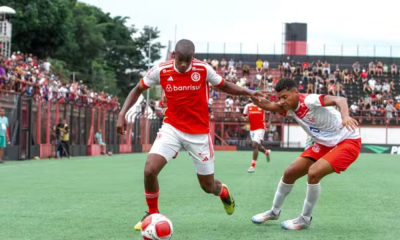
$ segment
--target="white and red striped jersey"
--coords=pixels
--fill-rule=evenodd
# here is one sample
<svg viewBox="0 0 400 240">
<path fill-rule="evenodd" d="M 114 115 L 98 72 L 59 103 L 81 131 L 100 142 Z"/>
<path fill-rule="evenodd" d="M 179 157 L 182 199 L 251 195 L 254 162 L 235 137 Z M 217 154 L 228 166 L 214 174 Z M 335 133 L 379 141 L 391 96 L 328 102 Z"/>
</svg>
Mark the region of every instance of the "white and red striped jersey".
<svg viewBox="0 0 400 240">
<path fill-rule="evenodd" d="M 283 115 L 290 113 L 308 135 L 312 137 L 316 142 L 325 146 L 332 147 L 346 139 L 357 139 L 361 137 L 357 129 L 353 132 L 348 130 L 346 127 L 342 127 L 342 120 L 341 113 L 334 107 L 329 106 L 325 108 L 323 101 L 323 97 L 326 95 L 310 94 L 300 94 L 299 99 L 299 104 L 296 110 L 286 111 Z"/>
<path fill-rule="evenodd" d="M 140 82 L 145 88 L 149 88 L 157 84 L 161 84 L 167 100 L 167 108 L 165 112 L 165 117 L 164 122 L 169 124 L 183 132 L 193 134 L 205 134 L 209 133 L 209 118 L 208 105 L 209 93 L 208 82 L 217 87 L 224 83 L 224 79 L 213 70 L 207 63 L 194 59 L 188 69 L 185 73 L 180 73 L 176 68 L 173 60 L 162 63 L 152 68 Z"/>
</svg>

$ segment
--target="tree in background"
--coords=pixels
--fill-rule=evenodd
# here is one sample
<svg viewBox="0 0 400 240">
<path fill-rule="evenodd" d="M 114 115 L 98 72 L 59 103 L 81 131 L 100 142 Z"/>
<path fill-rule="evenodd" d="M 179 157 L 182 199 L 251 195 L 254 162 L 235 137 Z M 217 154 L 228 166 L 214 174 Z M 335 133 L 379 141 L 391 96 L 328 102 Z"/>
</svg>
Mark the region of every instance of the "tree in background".
<svg viewBox="0 0 400 240">
<path fill-rule="evenodd" d="M 155 41 L 159 36 L 159 31 L 155 29 L 144 29 L 140 32 L 133 26 L 126 26 L 129 18 L 119 16 L 113 17 L 94 6 L 72 0 L 0 0 L 0 5 L 6 5 L 15 9 L 17 13 L 13 18 L 13 51 L 20 51 L 24 53 L 32 53 L 42 59 L 49 57 L 52 65 L 71 81 L 73 72 L 75 72 L 76 80 L 82 80 L 86 85 L 99 91 L 105 91 L 119 96 L 121 101 L 126 97 L 130 90 L 142 77 L 141 73 L 148 69 L 148 60 L 147 56 L 149 44 L 149 33 L 152 37 L 151 62 L 160 59 L 160 50 L 165 47 Z M 138 37 L 132 38 L 137 33 Z"/>
</svg>

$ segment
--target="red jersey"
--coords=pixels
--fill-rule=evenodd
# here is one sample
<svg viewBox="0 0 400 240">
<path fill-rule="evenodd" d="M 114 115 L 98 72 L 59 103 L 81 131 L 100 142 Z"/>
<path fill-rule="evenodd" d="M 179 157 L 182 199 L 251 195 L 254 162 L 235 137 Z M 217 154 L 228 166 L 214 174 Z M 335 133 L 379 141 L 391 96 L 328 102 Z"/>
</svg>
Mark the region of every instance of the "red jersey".
<svg viewBox="0 0 400 240">
<path fill-rule="evenodd" d="M 168 123 L 180 131 L 191 134 L 205 134 L 209 133 L 209 114 L 208 105 L 209 93 L 208 82 L 217 87 L 224 83 L 224 79 L 213 70 L 207 63 L 194 59 L 188 69 L 185 73 L 180 73 L 175 67 L 174 60 L 164 62 L 152 68 L 140 82 L 146 89 L 157 84 L 161 84 L 167 100 L 167 108 L 165 112 L 165 116 L 164 123 Z"/>
<path fill-rule="evenodd" d="M 265 129 L 265 114 L 264 110 L 260 108 L 252 103 L 250 103 L 245 106 L 243 114 L 249 116 L 250 126 L 250 131 L 254 131 L 260 129 Z"/>
</svg>

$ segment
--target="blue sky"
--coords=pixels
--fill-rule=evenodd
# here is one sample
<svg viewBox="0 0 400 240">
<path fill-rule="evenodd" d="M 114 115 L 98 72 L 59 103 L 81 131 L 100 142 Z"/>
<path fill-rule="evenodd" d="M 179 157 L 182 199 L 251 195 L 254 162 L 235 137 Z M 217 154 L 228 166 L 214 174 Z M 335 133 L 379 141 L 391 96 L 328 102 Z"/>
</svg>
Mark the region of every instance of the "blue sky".
<svg viewBox="0 0 400 240">
<path fill-rule="evenodd" d="M 339 54 L 343 43 L 345 54 L 352 55 L 356 54 L 357 44 L 361 45 L 358 52 L 362 55 L 373 55 L 373 46 L 376 45 L 376 54 L 385 56 L 390 54 L 390 45 L 393 45 L 392 54 L 400 56 L 400 34 L 398 30 L 400 22 L 397 18 L 400 6 L 396 1 L 383 0 L 367 4 L 367 1 L 355 0 L 341 0 L 331 1 L 309 0 L 302 1 L 294 0 L 273 1 L 265 0 L 248 0 L 244 1 L 232 0 L 228 1 L 204 0 L 196 2 L 192 1 L 174 0 L 133 1 L 125 0 L 83 0 L 81 1 L 98 7 L 114 16 L 120 15 L 130 17 L 129 23 L 134 24 L 141 29 L 144 25 L 157 26 L 161 32 L 161 42 L 166 45 L 169 40 L 173 41 L 175 36 L 175 24 L 177 28 L 177 39 L 187 38 L 196 43 L 197 51 L 205 51 L 208 41 L 212 51 L 222 51 L 224 42 L 226 42 L 226 51 L 237 51 L 242 41 L 243 52 L 256 53 L 258 41 L 260 53 L 273 52 L 275 42 L 275 52 L 280 54 L 282 39 L 282 26 L 284 22 L 303 22 L 308 24 L 309 54 L 323 54 L 324 44 L 326 54 Z"/>
</svg>

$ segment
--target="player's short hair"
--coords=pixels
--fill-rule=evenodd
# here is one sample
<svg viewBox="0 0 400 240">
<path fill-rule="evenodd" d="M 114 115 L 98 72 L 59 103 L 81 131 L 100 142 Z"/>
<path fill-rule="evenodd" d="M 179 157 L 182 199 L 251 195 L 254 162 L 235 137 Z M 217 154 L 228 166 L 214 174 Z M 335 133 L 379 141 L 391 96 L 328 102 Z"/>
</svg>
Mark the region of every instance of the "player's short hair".
<svg viewBox="0 0 400 240">
<path fill-rule="evenodd" d="M 295 81 L 290 78 L 282 78 L 284 79 L 279 80 L 275 87 L 276 92 L 280 92 L 284 90 L 291 90 L 298 87 Z"/>
<path fill-rule="evenodd" d="M 195 46 L 193 42 L 189 40 L 185 39 L 181 39 L 183 40 L 178 41 L 175 47 L 175 52 L 179 52 L 181 54 L 185 56 L 193 56 L 195 52 Z"/>
</svg>

